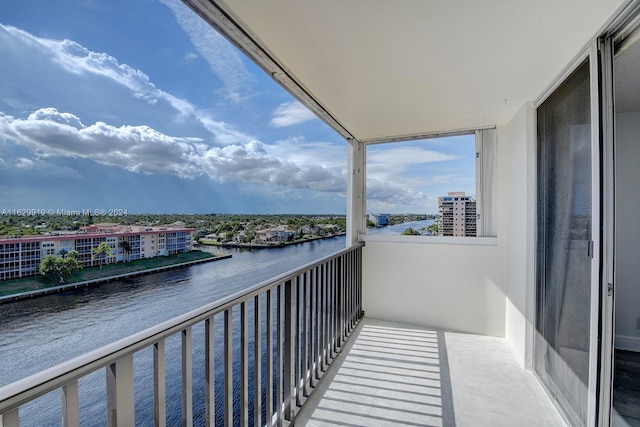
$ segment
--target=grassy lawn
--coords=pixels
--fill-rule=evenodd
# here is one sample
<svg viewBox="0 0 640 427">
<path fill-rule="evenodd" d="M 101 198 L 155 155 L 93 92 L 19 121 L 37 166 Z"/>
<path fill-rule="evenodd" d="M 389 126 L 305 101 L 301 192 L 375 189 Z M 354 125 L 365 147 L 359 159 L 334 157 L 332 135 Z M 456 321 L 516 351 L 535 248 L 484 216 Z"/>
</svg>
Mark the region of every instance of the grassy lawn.
<svg viewBox="0 0 640 427">
<path fill-rule="evenodd" d="M 66 283 L 74 283 L 144 270 L 203 259 L 215 257 L 215 255 L 206 252 L 194 251 L 193 252 L 178 254 L 169 256 L 138 260 L 125 263 L 120 263 L 104 265 L 100 271 L 100 267 L 91 267 L 85 268 L 66 279 Z M 0 282 L 0 296 L 4 296 L 22 292 L 32 291 L 49 287 L 58 286 L 57 277 L 46 277 L 39 275 L 29 277 L 4 281 Z"/>
</svg>

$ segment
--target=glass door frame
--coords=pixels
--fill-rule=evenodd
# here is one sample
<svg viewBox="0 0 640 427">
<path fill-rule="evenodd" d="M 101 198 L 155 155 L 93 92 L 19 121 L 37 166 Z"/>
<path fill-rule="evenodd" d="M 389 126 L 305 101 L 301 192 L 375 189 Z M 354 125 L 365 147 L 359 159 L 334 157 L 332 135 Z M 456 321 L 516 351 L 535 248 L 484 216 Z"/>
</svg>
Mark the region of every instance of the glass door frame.
<svg viewBox="0 0 640 427">
<path fill-rule="evenodd" d="M 615 140 L 616 136 L 615 121 L 615 100 L 614 59 L 617 43 L 640 28 L 640 4 L 631 4 L 623 11 L 598 40 L 600 51 L 601 75 L 601 96 L 602 106 L 601 113 L 602 135 L 602 257 L 601 279 L 603 284 L 600 291 L 601 311 L 600 337 L 601 336 L 598 408 L 598 425 L 606 426 L 611 425 L 613 412 L 613 385 L 615 365 L 615 261 Z"/>
<path fill-rule="evenodd" d="M 534 112 L 576 69 L 588 56 L 590 63 L 592 166 L 592 225 L 593 253 L 591 273 L 590 350 L 588 396 L 589 400 L 587 426 L 610 426 L 612 421 L 615 327 L 615 186 L 614 143 L 615 139 L 613 66 L 614 62 L 614 46 L 617 39 L 631 28 L 640 25 L 640 0 L 633 0 L 605 25 L 604 29 L 582 53 L 576 57 L 549 89 L 534 104 Z M 535 355 L 533 333 L 530 337 L 530 361 Z M 529 308 L 537 317 L 537 301 L 534 297 Z M 537 248 L 534 242 L 533 253 L 536 258 Z M 532 370 L 545 389 L 532 365 Z M 537 222 L 537 217 L 534 221 L 534 236 Z M 537 127 L 534 114 L 534 130 Z M 538 259 L 533 259 L 535 266 Z"/>
<path fill-rule="evenodd" d="M 601 276 L 601 237 L 602 232 L 601 211 L 601 140 L 600 125 L 601 121 L 600 94 L 600 63 L 599 42 L 596 40 L 575 59 L 556 82 L 533 106 L 536 111 L 567 79 L 585 60 L 589 59 L 590 98 L 591 156 L 591 212 L 592 218 L 590 275 L 591 279 L 590 287 L 589 336 L 589 378 L 587 386 L 587 426 L 596 425 L 598 408 L 598 391 L 600 367 L 600 351 L 599 344 L 600 332 L 599 328 L 601 312 L 600 302 Z M 566 417 L 559 403 L 548 390 L 534 368 L 533 372 L 560 410 L 561 414 Z M 537 317 L 539 312 L 537 297 L 533 302 L 536 319 L 534 324 L 538 323 Z M 536 354 L 535 345 L 536 340 L 533 340 L 532 353 L 532 361 Z M 538 278 L 533 281 L 538 286 Z M 540 260 L 536 257 L 536 265 Z M 539 253 L 536 246 L 535 254 Z M 538 127 L 535 123 L 534 129 Z"/>
</svg>

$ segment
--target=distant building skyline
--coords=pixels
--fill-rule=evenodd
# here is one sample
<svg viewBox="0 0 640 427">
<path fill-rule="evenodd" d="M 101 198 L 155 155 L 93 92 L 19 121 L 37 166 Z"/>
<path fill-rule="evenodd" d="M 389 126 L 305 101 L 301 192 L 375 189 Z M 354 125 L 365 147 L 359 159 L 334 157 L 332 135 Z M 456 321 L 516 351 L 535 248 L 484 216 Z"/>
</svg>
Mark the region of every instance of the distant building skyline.
<svg viewBox="0 0 640 427">
<path fill-rule="evenodd" d="M 439 213 L 438 224 L 438 236 L 475 237 L 477 234 L 477 219 L 476 198 L 472 196 L 467 196 L 465 192 L 448 192 L 448 196 L 438 196 Z"/>
</svg>

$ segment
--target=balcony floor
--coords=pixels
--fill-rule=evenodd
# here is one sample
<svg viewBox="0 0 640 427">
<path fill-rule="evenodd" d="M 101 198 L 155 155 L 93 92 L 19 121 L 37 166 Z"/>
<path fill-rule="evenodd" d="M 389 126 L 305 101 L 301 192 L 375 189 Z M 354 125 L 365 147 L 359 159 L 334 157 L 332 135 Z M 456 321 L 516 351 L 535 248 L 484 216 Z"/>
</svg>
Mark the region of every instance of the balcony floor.
<svg viewBox="0 0 640 427">
<path fill-rule="evenodd" d="M 345 348 L 299 415 L 295 425 L 318 426 L 370 426 L 374 425 L 423 426 L 564 426 L 564 422 L 532 373 L 519 367 L 507 343 L 500 338 L 438 331 L 365 318 L 361 321 Z"/>
</svg>

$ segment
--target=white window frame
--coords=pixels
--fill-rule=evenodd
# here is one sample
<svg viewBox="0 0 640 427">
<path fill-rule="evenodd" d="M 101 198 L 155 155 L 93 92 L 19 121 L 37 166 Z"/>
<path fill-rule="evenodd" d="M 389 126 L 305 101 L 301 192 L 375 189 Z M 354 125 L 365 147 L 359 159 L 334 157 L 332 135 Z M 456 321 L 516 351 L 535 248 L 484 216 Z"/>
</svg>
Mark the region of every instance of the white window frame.
<svg viewBox="0 0 640 427">
<path fill-rule="evenodd" d="M 403 142 L 442 137 L 476 134 L 476 187 L 477 209 L 480 214 L 477 225 L 479 237 L 429 236 L 381 235 L 366 234 L 366 226 L 358 235 L 358 241 L 363 242 L 379 242 L 402 243 L 461 245 L 478 246 L 498 246 L 498 240 L 497 233 L 498 229 L 497 210 L 497 156 L 498 146 L 496 125 L 481 128 L 460 130 L 443 133 L 433 133 L 417 135 L 395 139 L 365 143 L 358 143 L 363 145 L 360 162 L 353 162 L 358 163 L 363 172 L 360 177 L 362 198 L 361 202 L 363 219 L 366 212 L 366 145 L 373 144 Z M 480 218 L 485 216 L 485 212 L 491 212 L 491 219 L 482 222 L 485 229 L 490 227 L 492 236 L 481 236 Z M 491 133 L 491 138 L 483 136 Z M 484 155 L 490 150 L 490 156 Z M 484 205 L 481 197 L 485 198 Z M 490 200 L 488 206 L 486 200 Z"/>
</svg>

